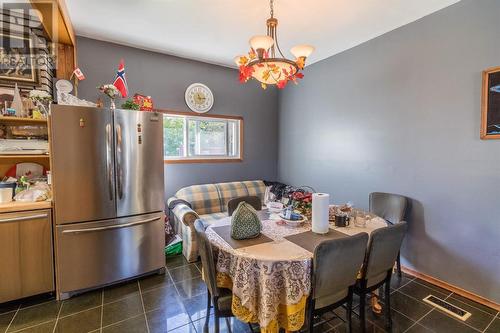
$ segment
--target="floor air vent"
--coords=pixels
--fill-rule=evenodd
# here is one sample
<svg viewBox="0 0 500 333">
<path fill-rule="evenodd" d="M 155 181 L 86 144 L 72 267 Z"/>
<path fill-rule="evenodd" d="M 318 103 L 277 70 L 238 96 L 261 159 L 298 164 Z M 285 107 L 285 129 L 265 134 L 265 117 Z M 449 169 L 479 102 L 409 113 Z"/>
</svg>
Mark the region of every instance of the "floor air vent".
<svg viewBox="0 0 500 333">
<path fill-rule="evenodd" d="M 462 321 L 466 321 L 471 315 L 471 313 L 464 310 L 437 297 L 433 295 L 429 295 L 423 299 L 423 301 L 435 307 L 456 318 Z"/>
</svg>

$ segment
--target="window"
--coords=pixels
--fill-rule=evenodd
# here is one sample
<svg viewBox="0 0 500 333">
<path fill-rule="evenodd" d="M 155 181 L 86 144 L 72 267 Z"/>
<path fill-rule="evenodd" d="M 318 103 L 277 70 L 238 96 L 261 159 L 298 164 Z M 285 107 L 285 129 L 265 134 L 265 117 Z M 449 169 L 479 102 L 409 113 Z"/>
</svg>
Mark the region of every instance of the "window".
<svg viewBox="0 0 500 333">
<path fill-rule="evenodd" d="M 241 134 L 241 130 L 243 119 L 239 117 L 221 116 L 217 116 L 185 115 L 181 113 L 166 113 L 164 117 L 164 158 L 166 162 L 181 163 L 212 161 L 225 162 L 241 160 L 241 148 L 242 144 Z"/>
</svg>

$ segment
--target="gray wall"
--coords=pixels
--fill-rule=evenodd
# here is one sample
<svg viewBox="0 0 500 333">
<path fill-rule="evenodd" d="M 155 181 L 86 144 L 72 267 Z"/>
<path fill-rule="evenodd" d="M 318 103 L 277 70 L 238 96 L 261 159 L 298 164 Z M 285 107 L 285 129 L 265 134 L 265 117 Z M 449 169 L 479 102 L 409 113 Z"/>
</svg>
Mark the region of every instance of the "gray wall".
<svg viewBox="0 0 500 333">
<path fill-rule="evenodd" d="M 213 91 L 215 98 L 214 108 L 208 113 L 244 116 L 244 159 L 243 163 L 195 164 L 187 164 L 165 165 L 165 182 L 167 199 L 181 187 L 195 184 L 252 179 L 264 179 L 275 180 L 277 173 L 277 154 L 278 102 L 277 93 L 274 89 L 262 90 L 258 84 L 241 85 L 238 81 L 238 74 L 236 70 L 124 46 L 78 37 L 77 41 L 78 63 L 87 78 L 78 85 L 79 97 L 95 101 L 99 95 L 95 86 L 113 81 L 120 58 L 125 60 L 127 79 L 131 95 L 136 92 L 151 95 L 157 108 L 186 111 L 187 107 L 184 101 L 184 93 L 187 86 L 195 81 L 207 84 Z M 118 101 L 117 106 L 122 104 Z"/>
<path fill-rule="evenodd" d="M 369 192 L 382 191 L 400 193 L 412 198 L 412 208 L 409 218 L 410 229 L 402 253 L 405 265 L 498 302 L 500 297 L 500 141 L 479 140 L 481 72 L 486 68 L 500 65 L 500 0 L 465 0 L 354 48 L 313 65 L 305 70 L 305 77 L 298 86 L 290 85 L 280 96 L 280 122 L 278 177 L 286 183 L 312 185 L 316 190 L 330 193 L 337 204 L 351 200 L 357 205 L 367 209 Z"/>
</svg>

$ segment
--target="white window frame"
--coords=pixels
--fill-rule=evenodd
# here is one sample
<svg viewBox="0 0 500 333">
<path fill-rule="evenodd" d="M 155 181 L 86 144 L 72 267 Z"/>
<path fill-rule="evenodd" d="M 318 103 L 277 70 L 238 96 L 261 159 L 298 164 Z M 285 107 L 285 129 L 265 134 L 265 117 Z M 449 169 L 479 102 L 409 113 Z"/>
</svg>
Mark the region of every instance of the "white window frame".
<svg viewBox="0 0 500 333">
<path fill-rule="evenodd" d="M 238 116 L 212 115 L 199 114 L 188 112 L 180 112 L 168 111 L 164 113 L 164 117 L 178 117 L 184 119 L 184 135 L 183 156 L 164 156 L 164 162 L 168 164 L 172 163 L 200 163 L 231 162 L 241 162 L 243 159 L 243 118 Z M 225 121 L 226 133 L 225 141 L 226 145 L 226 155 L 199 155 L 189 156 L 189 120 L 208 121 Z M 238 139 L 231 142 L 229 134 L 230 126 L 237 125 L 235 136 L 233 137 Z M 228 156 L 228 151 L 237 151 L 236 156 Z"/>
</svg>

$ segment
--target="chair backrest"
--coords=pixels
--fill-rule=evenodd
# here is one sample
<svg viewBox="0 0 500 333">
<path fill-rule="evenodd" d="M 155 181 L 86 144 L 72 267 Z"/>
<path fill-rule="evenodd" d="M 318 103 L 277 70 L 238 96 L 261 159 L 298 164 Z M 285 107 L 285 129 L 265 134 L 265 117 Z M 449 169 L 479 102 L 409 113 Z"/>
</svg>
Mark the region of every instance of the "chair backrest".
<svg viewBox="0 0 500 333">
<path fill-rule="evenodd" d="M 229 200 L 227 206 L 228 216 L 231 216 L 238 206 L 240 202 L 245 202 L 251 205 L 257 211 L 262 209 L 262 203 L 260 198 L 256 196 L 242 196 L 244 197 L 239 197 Z"/>
<path fill-rule="evenodd" d="M 404 221 L 400 222 L 401 223 L 378 229 L 372 232 L 368 246 L 368 250 L 363 267 L 362 278 L 368 280 L 367 286 L 369 287 L 385 279 L 387 272 L 393 268 L 395 262 L 407 229 L 407 223 Z"/>
<path fill-rule="evenodd" d="M 219 296 L 218 290 L 216 282 L 216 273 L 215 262 L 213 254 L 211 245 L 205 233 L 205 227 L 203 223 L 200 219 L 197 219 L 194 224 L 198 245 L 198 250 L 201 258 L 203 269 L 203 278 L 207 286 L 210 293 L 213 297 Z"/>
<path fill-rule="evenodd" d="M 405 215 L 408 204 L 408 199 L 401 195 L 388 193 L 378 192 L 374 192 L 369 194 L 369 208 L 371 212 L 383 218 L 393 224 L 399 223 L 404 220 Z"/>
<path fill-rule="evenodd" d="M 358 272 L 362 265 L 365 255 L 368 239 L 368 234 L 364 233 L 360 233 L 353 236 L 325 241 L 319 244 L 314 251 L 313 264 L 312 287 L 312 296 L 316 303 L 317 308 L 331 305 L 347 296 L 348 288 L 355 284 Z"/>
</svg>

